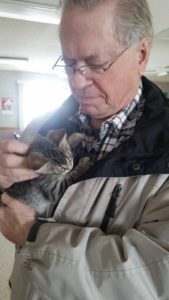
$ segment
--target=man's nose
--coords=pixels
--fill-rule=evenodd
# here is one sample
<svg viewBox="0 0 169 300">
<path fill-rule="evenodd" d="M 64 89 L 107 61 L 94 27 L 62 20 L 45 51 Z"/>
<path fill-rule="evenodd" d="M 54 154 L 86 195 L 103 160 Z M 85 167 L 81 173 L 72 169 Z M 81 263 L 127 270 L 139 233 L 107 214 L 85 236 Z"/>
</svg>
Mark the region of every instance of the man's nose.
<svg viewBox="0 0 169 300">
<path fill-rule="evenodd" d="M 73 77 L 69 78 L 69 83 L 71 88 L 76 89 L 82 89 L 92 84 L 93 84 L 93 80 L 85 77 L 85 75 L 81 75 L 83 74 L 79 71 L 81 70 L 76 70 L 72 76 Z"/>
</svg>

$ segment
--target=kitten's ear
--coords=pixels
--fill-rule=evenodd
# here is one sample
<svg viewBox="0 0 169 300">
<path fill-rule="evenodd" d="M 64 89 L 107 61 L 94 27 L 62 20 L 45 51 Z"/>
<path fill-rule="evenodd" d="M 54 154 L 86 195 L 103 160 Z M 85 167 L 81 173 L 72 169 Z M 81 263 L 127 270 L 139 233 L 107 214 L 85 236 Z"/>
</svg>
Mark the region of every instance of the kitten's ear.
<svg viewBox="0 0 169 300">
<path fill-rule="evenodd" d="M 65 131 L 62 127 L 61 129 L 57 129 L 49 130 L 49 132 L 47 134 L 46 138 L 53 143 L 57 145 L 59 145 L 60 142 L 63 138 L 65 134 Z"/>
<path fill-rule="evenodd" d="M 78 145 L 82 140 L 83 138 L 83 134 L 77 132 L 72 134 L 68 137 L 68 141 L 71 147 Z"/>
</svg>

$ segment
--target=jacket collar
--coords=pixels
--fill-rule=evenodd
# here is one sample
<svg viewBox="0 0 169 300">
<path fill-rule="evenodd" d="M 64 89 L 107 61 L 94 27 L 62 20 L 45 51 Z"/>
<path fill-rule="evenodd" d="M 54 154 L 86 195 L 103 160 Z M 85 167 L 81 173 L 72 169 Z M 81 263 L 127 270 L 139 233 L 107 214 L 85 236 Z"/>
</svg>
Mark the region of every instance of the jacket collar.
<svg viewBox="0 0 169 300">
<path fill-rule="evenodd" d="M 160 89 L 153 83 L 143 76 L 142 80 L 143 86 L 143 96 L 145 100 L 143 113 L 136 125 L 134 133 L 131 137 L 117 148 L 113 150 L 106 158 L 100 161 L 96 162 L 94 166 L 82 177 L 79 180 L 96 177 L 110 177 L 114 176 L 118 177 L 137 176 L 151 174 L 169 174 L 169 102 Z"/>
</svg>

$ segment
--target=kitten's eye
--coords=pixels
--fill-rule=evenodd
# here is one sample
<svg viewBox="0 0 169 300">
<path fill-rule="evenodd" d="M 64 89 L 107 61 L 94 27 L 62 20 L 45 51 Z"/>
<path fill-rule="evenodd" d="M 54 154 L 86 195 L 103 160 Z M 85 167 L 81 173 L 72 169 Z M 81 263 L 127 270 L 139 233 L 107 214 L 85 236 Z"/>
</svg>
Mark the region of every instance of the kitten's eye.
<svg viewBox="0 0 169 300">
<path fill-rule="evenodd" d="M 51 160 L 52 160 L 59 164 L 64 164 L 66 161 L 65 157 L 61 151 L 59 151 L 56 149 L 52 149 L 50 153 L 50 156 Z"/>
<path fill-rule="evenodd" d="M 72 158 L 68 156 L 65 156 L 65 158 L 67 162 L 71 162 L 72 160 Z"/>
</svg>

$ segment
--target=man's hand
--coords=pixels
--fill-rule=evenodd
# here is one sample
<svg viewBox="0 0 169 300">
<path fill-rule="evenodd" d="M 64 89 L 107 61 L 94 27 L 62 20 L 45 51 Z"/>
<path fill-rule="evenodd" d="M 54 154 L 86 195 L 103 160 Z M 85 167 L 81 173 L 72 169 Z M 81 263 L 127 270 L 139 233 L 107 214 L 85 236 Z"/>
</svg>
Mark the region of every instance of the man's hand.
<svg viewBox="0 0 169 300">
<path fill-rule="evenodd" d="M 12 242 L 18 245 L 24 245 L 30 229 L 33 224 L 36 220 L 36 215 L 33 209 L 17 200 L 8 196 L 5 192 L 1 197 L 2 203 L 5 205 L 0 208 L 0 230 L 5 237 Z"/>
<path fill-rule="evenodd" d="M 33 170 L 29 169 L 27 164 L 25 155 L 29 148 L 29 145 L 20 142 L 15 140 L 8 140 L 10 141 L 5 141 L 0 143 L 0 185 L 2 188 L 6 188 L 10 186 L 15 182 L 17 182 L 27 180 L 34 178 L 38 176 Z"/>
<path fill-rule="evenodd" d="M 27 163 L 26 158 L 26 154 L 30 146 L 17 140 L 8 140 L 0 143 L 0 187 L 3 189 L 7 188 L 16 182 L 32 179 L 38 176 L 34 171 L 30 169 Z M 32 208 L 10 197 L 4 193 L 1 198 L 1 202 L 5 205 L 0 208 L 0 230 L 5 237 L 16 244 L 20 245 L 24 244 L 30 229 L 36 218 L 35 213 Z"/>
</svg>

